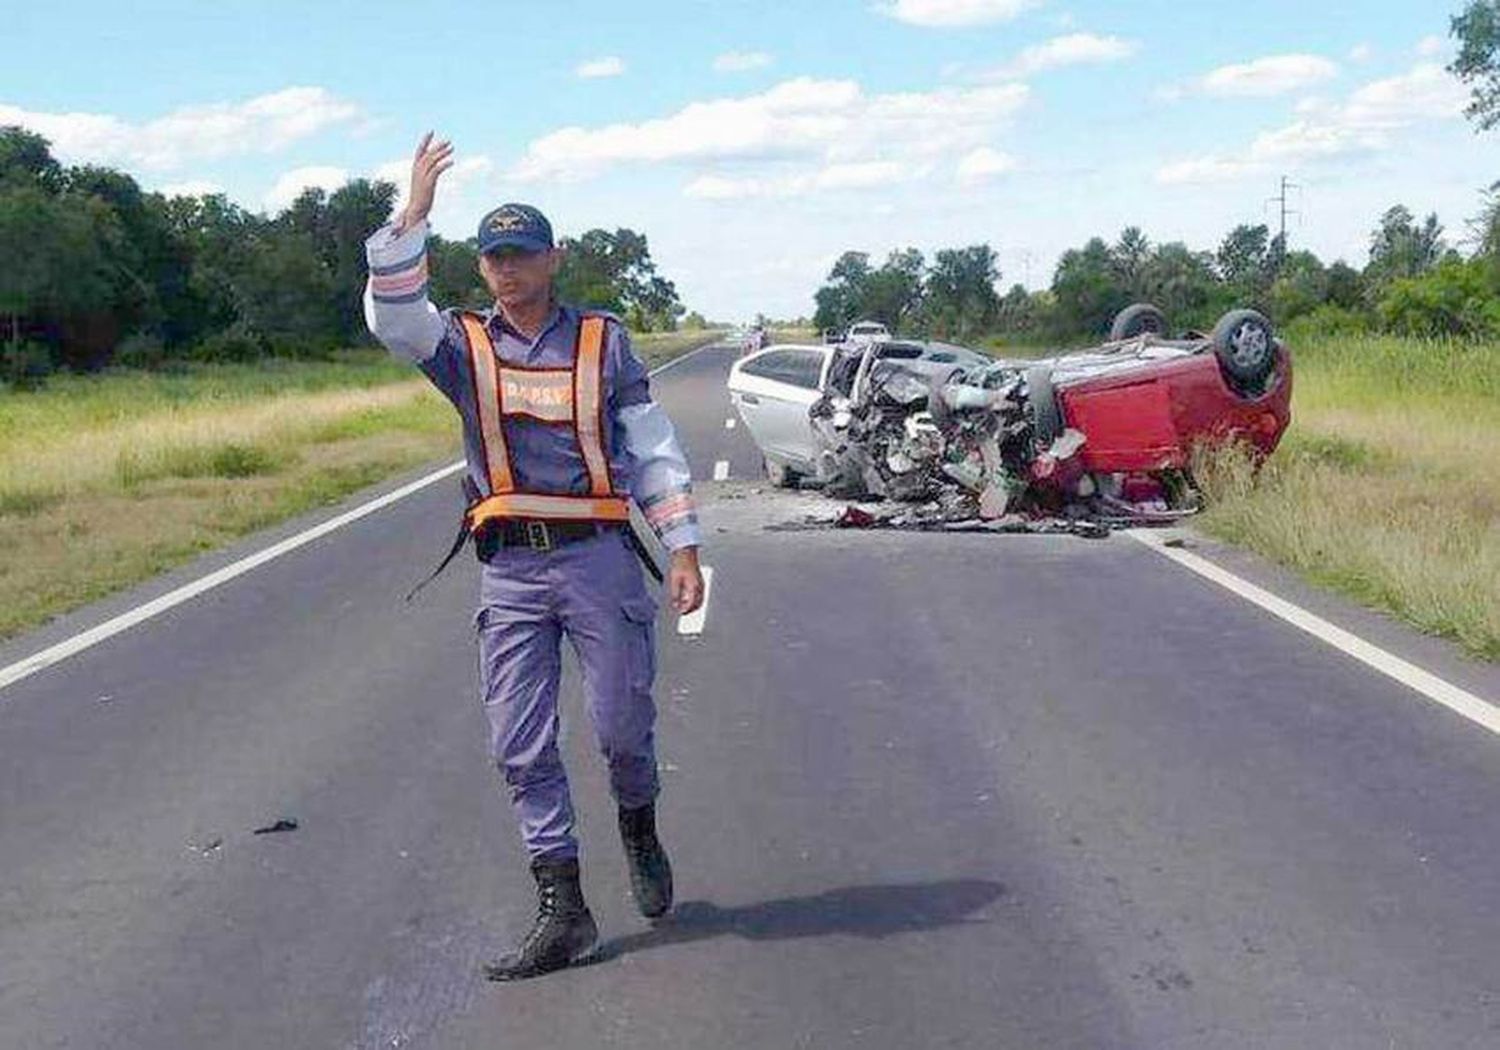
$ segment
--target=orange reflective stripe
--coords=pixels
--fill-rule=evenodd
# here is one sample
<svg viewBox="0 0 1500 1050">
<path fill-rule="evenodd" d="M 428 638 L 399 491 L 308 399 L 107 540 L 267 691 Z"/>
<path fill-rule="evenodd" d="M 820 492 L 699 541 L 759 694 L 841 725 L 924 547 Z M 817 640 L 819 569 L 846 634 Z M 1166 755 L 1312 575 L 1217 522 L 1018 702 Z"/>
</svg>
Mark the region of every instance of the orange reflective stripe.
<svg viewBox="0 0 1500 1050">
<path fill-rule="evenodd" d="M 511 472 L 508 451 L 502 431 L 503 398 L 498 380 L 496 358 L 492 343 L 484 326 L 473 314 L 459 315 L 468 346 L 474 385 L 474 394 L 480 427 L 482 445 L 491 492 L 498 495 L 514 491 L 514 481 Z"/>
<path fill-rule="evenodd" d="M 613 491 L 603 443 L 603 406 L 602 402 L 603 370 L 604 318 L 596 316 L 582 318 L 574 371 L 575 395 L 575 427 L 580 448 L 590 479 L 590 493 L 597 497 L 609 496 Z"/>
<path fill-rule="evenodd" d="M 540 370 L 507 368 L 501 365 L 499 375 L 505 415 L 525 415 L 545 422 L 560 423 L 572 423 L 574 410 L 573 370 Z"/>
<path fill-rule="evenodd" d="M 477 527 L 486 521 L 494 519 L 519 518 L 571 521 L 602 521 L 625 522 L 629 520 L 629 508 L 626 499 L 617 497 L 601 498 L 513 493 L 488 497 L 466 511 L 471 527 Z"/>
</svg>

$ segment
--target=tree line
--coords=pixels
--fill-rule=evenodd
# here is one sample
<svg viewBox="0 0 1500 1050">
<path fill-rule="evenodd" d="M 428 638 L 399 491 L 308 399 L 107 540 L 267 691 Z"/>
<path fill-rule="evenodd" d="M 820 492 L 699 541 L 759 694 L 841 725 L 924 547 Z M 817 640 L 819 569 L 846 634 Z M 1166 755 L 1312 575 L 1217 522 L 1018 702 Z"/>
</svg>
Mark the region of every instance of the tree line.
<svg viewBox="0 0 1500 1050">
<path fill-rule="evenodd" d="M 390 182 L 356 179 L 331 192 L 310 187 L 275 216 L 251 212 L 220 195 L 170 196 L 145 191 L 125 172 L 94 165 L 65 167 L 53 157 L 47 139 L 19 127 L 0 127 L 0 291 L 0 380 L 33 384 L 60 367 L 85 372 L 115 364 L 149 368 L 180 360 L 245 361 L 268 355 L 320 356 L 335 348 L 370 343 L 360 304 L 365 280 L 364 239 L 391 217 L 398 190 Z M 644 235 L 628 229 L 594 229 L 560 243 L 566 251 L 558 292 L 565 300 L 616 311 L 638 330 L 673 328 L 684 311 L 673 283 L 657 273 Z M 487 307 L 474 240 L 454 241 L 433 235 L 428 244 L 431 296 L 440 305 Z"/>
<path fill-rule="evenodd" d="M 1180 242 L 1154 244 L 1136 227 L 1127 227 L 1112 244 L 1099 237 L 1061 255 L 1049 288 L 1031 291 L 1016 283 L 1001 295 L 996 254 L 988 244 L 938 251 L 930 267 L 916 248 L 892 252 L 880 267 L 872 267 L 867 253 L 850 251 L 841 256 L 816 294 L 816 326 L 841 329 L 856 319 L 875 319 L 902 333 L 965 342 L 997 335 L 1040 340 L 1065 340 L 1103 335 L 1117 312 L 1133 302 L 1150 301 L 1162 309 L 1175 329 L 1208 329 L 1226 310 L 1247 305 L 1261 310 L 1280 323 L 1311 316 L 1325 329 L 1386 331 L 1406 335 L 1500 338 L 1500 185 L 1487 191 L 1481 214 L 1473 221 L 1470 254 L 1450 246 L 1434 213 L 1419 221 L 1404 205 L 1388 208 L 1370 235 L 1369 261 L 1359 270 L 1341 260 L 1326 265 L 1310 250 L 1292 250 L 1264 224 L 1236 226 L 1215 250 L 1195 250 Z"/>
</svg>

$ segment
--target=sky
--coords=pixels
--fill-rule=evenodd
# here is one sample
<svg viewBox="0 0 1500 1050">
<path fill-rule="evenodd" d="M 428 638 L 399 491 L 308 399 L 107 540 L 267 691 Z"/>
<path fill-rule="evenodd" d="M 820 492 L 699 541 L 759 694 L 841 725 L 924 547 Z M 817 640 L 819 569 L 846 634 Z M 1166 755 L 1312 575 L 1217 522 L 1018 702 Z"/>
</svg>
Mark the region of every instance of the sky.
<svg viewBox="0 0 1500 1050">
<path fill-rule="evenodd" d="M 541 206 L 561 236 L 622 225 L 646 233 L 659 271 L 676 283 L 685 305 L 715 320 L 811 315 L 813 294 L 843 250 L 868 251 L 877 265 L 891 250 L 989 243 L 998 250 L 1003 285 L 1047 286 L 1060 252 L 1136 224 L 1152 239 L 1212 249 L 1235 223 L 1279 222 L 1278 181 L 1287 176 L 1290 244 L 1362 265 L 1377 216 L 1394 203 L 1439 215 L 1453 243 L 1463 242 L 1483 189 L 1500 177 L 1500 131 L 1480 135 L 1461 115 L 1467 92 L 1443 69 L 1455 52 L 1447 26 L 1462 0 L 1380 0 L 1332 5 L 1295 0 L 1183 3 L 1179 0 L 719 0 L 492 2 L 96 2 L 0 0 L 6 59 L 0 66 L 0 121 L 44 133 L 63 162 L 109 164 L 166 193 L 221 192 L 252 210 L 276 211 L 305 187 L 376 175 L 406 186 L 414 143 L 429 128 L 454 142 L 458 163 L 441 184 L 432 224 L 444 237 L 470 237 L 486 209 L 509 199 Z"/>
</svg>

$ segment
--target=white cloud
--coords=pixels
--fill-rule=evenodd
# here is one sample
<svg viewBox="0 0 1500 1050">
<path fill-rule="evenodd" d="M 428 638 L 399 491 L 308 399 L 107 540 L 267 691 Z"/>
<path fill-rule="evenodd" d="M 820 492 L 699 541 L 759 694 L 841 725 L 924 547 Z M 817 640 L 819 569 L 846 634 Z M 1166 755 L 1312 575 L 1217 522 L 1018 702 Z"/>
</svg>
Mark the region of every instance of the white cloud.
<svg viewBox="0 0 1500 1050">
<path fill-rule="evenodd" d="M 575 73 L 578 77 L 587 79 L 615 77 L 623 74 L 626 68 L 624 60 L 617 56 L 605 56 L 599 58 L 586 61 L 575 67 Z"/>
<path fill-rule="evenodd" d="M 1022 83 L 867 96 L 855 81 L 797 78 L 754 95 L 693 103 L 667 116 L 632 124 L 564 128 L 532 141 L 511 176 L 520 181 L 585 179 L 625 163 L 797 160 L 836 164 L 928 158 L 976 147 L 990 140 L 1028 100 L 1030 90 Z"/>
<path fill-rule="evenodd" d="M 1424 62 L 1406 73 L 1366 84 L 1352 94 L 1341 118 L 1350 124 L 1372 128 L 1395 129 L 1415 122 L 1448 119 L 1460 116 L 1467 101 L 1467 93 L 1460 83 L 1439 65 Z"/>
<path fill-rule="evenodd" d="M 713 69 L 718 72 L 744 72 L 766 67 L 772 64 L 774 58 L 766 52 L 728 52 L 718 55 L 713 62 Z"/>
<path fill-rule="evenodd" d="M 1446 42 L 1442 36 L 1430 35 L 1421 39 L 1416 46 L 1416 54 L 1422 57 L 1434 57 L 1443 53 L 1447 46 Z"/>
<path fill-rule="evenodd" d="M 1201 79 L 1198 86 L 1207 94 L 1222 96 L 1266 97 L 1285 93 L 1333 78 L 1338 74 L 1338 66 L 1327 58 L 1309 54 L 1289 54 L 1262 58 L 1247 63 L 1224 66 L 1212 71 Z"/>
<path fill-rule="evenodd" d="M 1261 171 L 1264 166 L 1258 163 L 1221 157 L 1208 156 L 1166 164 L 1156 172 L 1155 178 L 1158 183 L 1168 185 L 1219 183 L 1238 180 Z"/>
<path fill-rule="evenodd" d="M 442 177 L 439 186 L 440 190 L 460 188 L 471 183 L 476 179 L 490 174 L 494 169 L 494 162 L 489 156 L 480 154 L 470 157 L 460 157 Z M 408 157 L 379 164 L 371 173 L 372 177 L 392 182 L 405 191 L 409 186 L 412 164 Z"/>
<path fill-rule="evenodd" d="M 953 27 L 979 25 L 1011 20 L 1027 10 L 1039 5 L 1040 0 L 889 0 L 876 6 L 878 10 L 892 18 L 909 24 L 930 27 Z"/>
<path fill-rule="evenodd" d="M 438 189 L 438 206 L 451 201 L 458 194 L 493 174 L 496 166 L 491 157 L 482 154 L 469 157 L 460 157 L 442 177 Z M 370 173 L 370 177 L 394 183 L 398 189 L 397 207 L 403 205 L 409 193 L 410 178 L 412 161 L 408 157 L 381 163 Z"/>
<path fill-rule="evenodd" d="M 48 137 L 61 160 L 114 164 L 155 171 L 175 169 L 191 161 L 257 153 L 273 153 L 330 128 L 351 123 L 362 115 L 358 107 L 318 87 L 292 87 L 239 102 L 186 107 L 138 125 L 109 114 L 33 112 L 0 103 L 0 124 L 18 124 Z"/>
<path fill-rule="evenodd" d="M 1100 64 L 1121 60 L 1134 54 L 1139 47 L 1135 42 L 1112 36 L 1102 36 L 1086 33 L 1078 33 L 1053 38 L 1043 43 L 1026 48 L 1015 60 L 988 73 L 989 78 L 1024 78 L 1043 71 L 1078 64 Z"/>
<path fill-rule="evenodd" d="M 1420 64 L 1404 74 L 1372 81 L 1356 89 L 1342 105 L 1307 99 L 1298 108 L 1301 118 L 1288 125 L 1259 134 L 1244 152 L 1233 157 L 1211 156 L 1171 163 L 1157 170 L 1157 181 L 1167 183 L 1221 181 L 1270 170 L 1268 165 L 1355 158 L 1393 149 L 1403 134 L 1415 126 L 1458 118 L 1467 98 L 1460 84 L 1435 64 Z"/>
<path fill-rule="evenodd" d="M 990 147 L 980 147 L 965 155 L 959 163 L 956 173 L 958 181 L 964 185 L 974 185 L 1014 170 L 1017 165 L 1012 157 Z"/>
<path fill-rule="evenodd" d="M 1348 54 L 1348 59 L 1353 62 L 1358 63 L 1364 63 L 1370 60 L 1373 56 L 1374 52 L 1372 47 L 1369 43 L 1362 42 L 1351 48 Z"/>
<path fill-rule="evenodd" d="M 288 207 L 306 188 L 315 187 L 331 192 L 343 186 L 349 179 L 348 172 L 341 168 L 325 166 L 309 166 L 291 170 L 281 175 L 263 200 L 268 210 L 276 212 Z"/>
<path fill-rule="evenodd" d="M 168 197 L 199 197 L 220 194 L 224 193 L 224 188 L 217 183 L 207 180 L 187 180 L 162 186 L 159 192 Z"/>
<path fill-rule="evenodd" d="M 690 197 L 709 200 L 796 197 L 824 191 L 869 189 L 912 180 L 926 175 L 930 168 L 926 165 L 908 165 L 893 161 L 869 161 L 863 162 L 831 164 L 817 170 L 770 176 L 733 178 L 714 175 L 701 176 L 685 186 L 684 193 Z"/>
</svg>

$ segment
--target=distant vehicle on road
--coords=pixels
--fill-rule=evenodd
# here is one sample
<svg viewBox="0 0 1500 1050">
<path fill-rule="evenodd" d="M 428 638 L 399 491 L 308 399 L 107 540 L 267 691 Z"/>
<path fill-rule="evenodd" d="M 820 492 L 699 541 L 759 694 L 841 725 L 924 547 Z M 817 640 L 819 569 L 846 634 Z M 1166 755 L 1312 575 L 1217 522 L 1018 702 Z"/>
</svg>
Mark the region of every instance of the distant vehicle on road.
<svg viewBox="0 0 1500 1050">
<path fill-rule="evenodd" d="M 759 325 L 755 325 L 746 329 L 741 335 L 740 342 L 742 355 L 753 353 L 766 347 L 769 341 L 769 336 L 764 327 Z"/>
<path fill-rule="evenodd" d="M 885 325 L 879 322 L 871 321 L 857 321 L 850 325 L 844 341 L 850 343 L 863 345 L 878 342 L 888 342 L 892 340 L 892 335 Z"/>
</svg>

